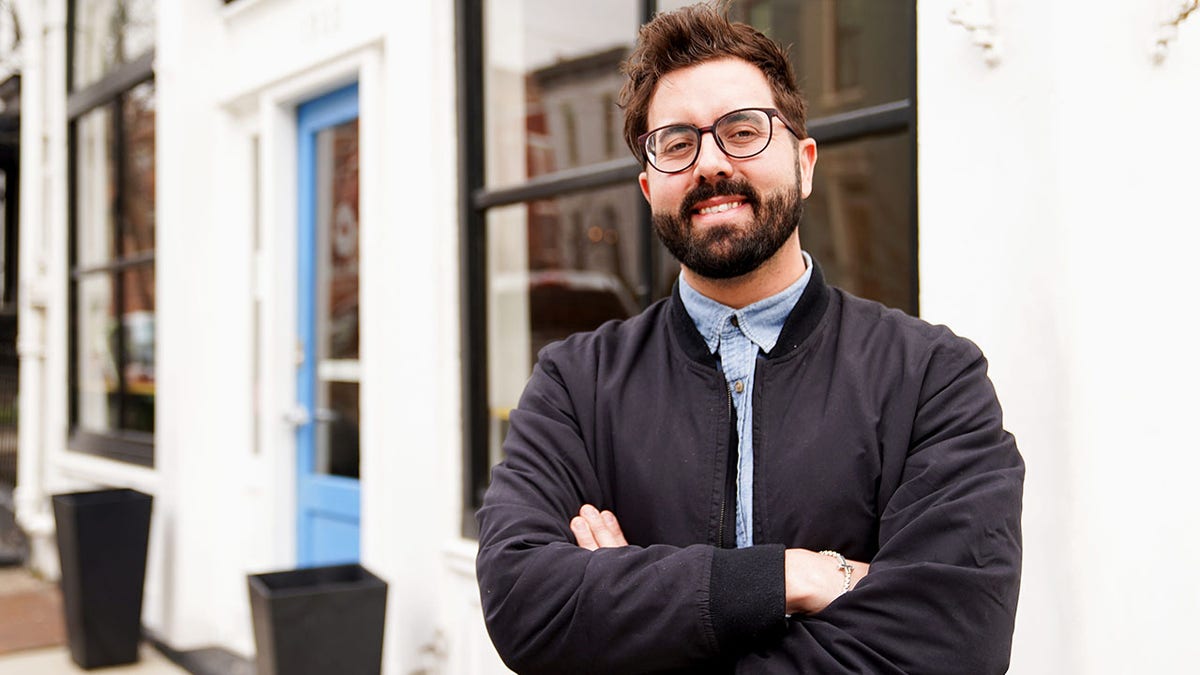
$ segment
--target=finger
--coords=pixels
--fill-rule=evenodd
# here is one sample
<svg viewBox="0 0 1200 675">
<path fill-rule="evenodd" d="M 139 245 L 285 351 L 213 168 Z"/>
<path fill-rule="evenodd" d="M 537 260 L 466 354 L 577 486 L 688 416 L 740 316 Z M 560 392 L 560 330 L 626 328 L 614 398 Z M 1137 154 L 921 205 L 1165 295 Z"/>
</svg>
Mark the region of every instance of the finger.
<svg viewBox="0 0 1200 675">
<path fill-rule="evenodd" d="M 597 550 L 599 546 L 586 520 L 580 516 L 576 516 L 570 520 L 570 528 L 576 540 L 577 545 L 591 551 Z"/>
<path fill-rule="evenodd" d="M 589 504 L 585 504 L 581 509 L 580 514 L 586 521 L 599 546 L 604 548 L 613 547 L 617 547 L 622 545 L 613 534 L 608 527 L 600 513 L 595 507 Z"/>
<path fill-rule="evenodd" d="M 601 512 L 601 517 L 608 530 L 612 534 L 617 546 L 627 546 L 628 544 L 617 519 L 614 513 L 608 510 Z"/>
</svg>

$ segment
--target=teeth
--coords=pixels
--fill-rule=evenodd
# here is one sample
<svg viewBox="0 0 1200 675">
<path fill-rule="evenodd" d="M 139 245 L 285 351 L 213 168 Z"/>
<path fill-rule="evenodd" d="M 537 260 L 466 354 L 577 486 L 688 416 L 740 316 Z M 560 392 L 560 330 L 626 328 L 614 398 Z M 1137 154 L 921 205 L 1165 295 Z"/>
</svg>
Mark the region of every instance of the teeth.
<svg viewBox="0 0 1200 675">
<path fill-rule="evenodd" d="M 698 211 L 699 213 L 704 215 L 713 214 L 724 212 L 737 207 L 744 203 L 740 201 L 735 201 L 733 202 L 727 202 L 715 206 L 703 208 Z"/>
</svg>

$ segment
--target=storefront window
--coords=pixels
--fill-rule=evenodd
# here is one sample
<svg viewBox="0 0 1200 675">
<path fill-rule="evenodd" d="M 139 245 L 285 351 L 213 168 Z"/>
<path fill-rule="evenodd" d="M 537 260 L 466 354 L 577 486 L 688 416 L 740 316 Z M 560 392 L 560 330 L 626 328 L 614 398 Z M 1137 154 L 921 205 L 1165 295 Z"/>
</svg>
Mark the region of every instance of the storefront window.
<svg viewBox="0 0 1200 675">
<path fill-rule="evenodd" d="M 623 114 L 615 104 L 623 79 L 618 66 L 633 47 L 639 25 L 656 13 L 691 4 L 691 0 L 612 0 L 564 3 L 553 0 L 459 0 L 461 41 L 465 42 L 459 140 L 466 146 L 462 168 L 466 362 L 464 366 L 466 465 L 463 530 L 470 535 L 491 466 L 499 460 L 509 412 L 516 403 L 542 346 L 577 331 L 593 329 L 605 320 L 625 318 L 668 294 L 679 268 L 653 236 L 647 207 L 635 183 L 641 168 L 622 143 Z M 809 131 L 821 147 L 814 188 L 800 237 L 834 284 L 915 314 L 915 3 L 856 0 L 740 0 L 730 5 L 731 18 L 750 23 L 786 46 L 810 104 Z"/>
<path fill-rule="evenodd" d="M 72 179 L 71 186 L 70 296 L 71 302 L 71 449 L 152 466 L 156 394 L 156 290 L 155 279 L 156 214 L 155 165 L 156 94 L 152 66 L 155 4 L 147 0 L 111 0 L 96 2 L 72 2 L 69 48 L 73 79 L 69 97 Z"/>
</svg>

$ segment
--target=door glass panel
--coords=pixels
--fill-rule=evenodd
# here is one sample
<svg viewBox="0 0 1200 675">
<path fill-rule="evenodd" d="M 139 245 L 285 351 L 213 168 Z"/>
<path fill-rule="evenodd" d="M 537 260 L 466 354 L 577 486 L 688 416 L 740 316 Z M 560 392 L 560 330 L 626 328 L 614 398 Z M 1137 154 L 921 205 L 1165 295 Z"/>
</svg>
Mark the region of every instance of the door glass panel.
<svg viewBox="0 0 1200 675">
<path fill-rule="evenodd" d="M 316 138 L 318 321 L 318 350 L 316 418 L 318 425 L 315 468 L 318 473 L 359 478 L 359 361 L 359 200 L 358 119 L 318 131 Z"/>
<path fill-rule="evenodd" d="M 359 478 L 359 384 L 355 382 L 325 382 L 319 397 L 323 411 L 323 421 L 318 427 L 316 465 L 317 473 Z"/>
<path fill-rule="evenodd" d="M 317 136 L 318 235 L 320 256 L 319 273 L 321 277 L 319 306 L 323 314 L 320 333 L 322 359 L 357 359 L 359 344 L 359 276 L 358 129 L 357 120 L 321 130 Z"/>
</svg>

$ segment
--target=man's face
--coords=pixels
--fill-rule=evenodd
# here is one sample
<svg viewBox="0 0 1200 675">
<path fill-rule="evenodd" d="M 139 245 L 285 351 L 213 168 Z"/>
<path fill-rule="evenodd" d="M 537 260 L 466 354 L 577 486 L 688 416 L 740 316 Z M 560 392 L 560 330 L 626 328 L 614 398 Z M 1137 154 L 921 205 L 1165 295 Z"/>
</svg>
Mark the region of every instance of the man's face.
<svg viewBox="0 0 1200 675">
<path fill-rule="evenodd" d="M 649 202 L 658 236 L 684 267 L 701 276 L 716 279 L 733 278 L 757 269 L 793 235 L 802 214 L 802 200 L 809 195 L 817 148 L 811 138 L 798 142 L 779 119 L 773 119 L 772 141 L 762 153 L 746 159 L 732 159 L 722 152 L 709 132 L 701 136 L 699 156 L 689 169 L 669 175 L 648 166 L 638 179 L 644 195 Z M 648 130 L 675 123 L 706 127 L 728 112 L 749 107 L 774 108 L 776 103 L 765 76 L 752 63 L 730 58 L 702 63 L 669 73 L 659 81 L 648 110 Z"/>
</svg>

